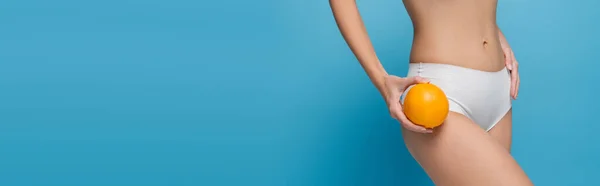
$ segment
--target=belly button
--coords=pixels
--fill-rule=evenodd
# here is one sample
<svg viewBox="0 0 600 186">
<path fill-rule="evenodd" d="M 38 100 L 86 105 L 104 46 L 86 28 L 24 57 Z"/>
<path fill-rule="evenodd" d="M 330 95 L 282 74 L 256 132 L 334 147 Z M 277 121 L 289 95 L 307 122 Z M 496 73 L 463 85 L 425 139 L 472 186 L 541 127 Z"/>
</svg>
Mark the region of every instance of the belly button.
<svg viewBox="0 0 600 186">
<path fill-rule="evenodd" d="M 483 43 L 483 47 L 486 48 L 487 48 L 488 42 L 484 40 Z"/>
</svg>

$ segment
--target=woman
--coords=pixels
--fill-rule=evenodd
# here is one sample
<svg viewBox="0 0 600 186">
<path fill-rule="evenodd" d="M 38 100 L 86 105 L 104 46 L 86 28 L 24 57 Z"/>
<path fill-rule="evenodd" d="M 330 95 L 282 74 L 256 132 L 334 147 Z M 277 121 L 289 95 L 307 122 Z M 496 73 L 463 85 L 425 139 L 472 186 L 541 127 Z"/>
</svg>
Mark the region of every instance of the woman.
<svg viewBox="0 0 600 186">
<path fill-rule="evenodd" d="M 336 21 L 344 38 L 375 86 L 386 101 L 391 115 L 402 124 L 402 134 L 408 150 L 423 168 L 436 185 L 458 185 L 462 186 L 503 185 L 511 186 L 534 185 L 510 154 L 512 117 L 511 100 L 517 98 L 519 86 L 518 64 L 504 36 L 496 24 L 497 0 L 404 0 L 404 5 L 414 25 L 414 37 L 411 50 L 408 76 L 403 78 L 388 74 L 380 62 L 370 41 L 354 0 L 329 0 Z M 410 122 L 402 111 L 401 96 L 411 85 L 427 82 L 438 85 L 448 96 L 450 104 L 450 111 L 443 125 L 434 129 L 426 129 Z"/>
</svg>

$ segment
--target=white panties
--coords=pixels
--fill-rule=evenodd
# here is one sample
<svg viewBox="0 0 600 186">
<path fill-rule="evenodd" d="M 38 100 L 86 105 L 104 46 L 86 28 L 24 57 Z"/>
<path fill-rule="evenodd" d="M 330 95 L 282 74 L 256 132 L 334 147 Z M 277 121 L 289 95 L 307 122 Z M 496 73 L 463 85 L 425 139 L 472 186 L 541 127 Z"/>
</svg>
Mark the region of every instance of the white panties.
<svg viewBox="0 0 600 186">
<path fill-rule="evenodd" d="M 445 93 L 448 98 L 450 111 L 462 114 L 469 118 L 486 131 L 492 129 L 504 116 L 511 109 L 510 86 L 510 76 L 509 71 L 505 68 L 496 72 L 490 72 L 477 70 L 448 64 L 428 63 L 410 63 L 407 77 L 420 76 L 429 79 L 431 83 L 441 88 Z M 402 97 L 402 104 L 404 101 L 404 94 Z"/>
</svg>

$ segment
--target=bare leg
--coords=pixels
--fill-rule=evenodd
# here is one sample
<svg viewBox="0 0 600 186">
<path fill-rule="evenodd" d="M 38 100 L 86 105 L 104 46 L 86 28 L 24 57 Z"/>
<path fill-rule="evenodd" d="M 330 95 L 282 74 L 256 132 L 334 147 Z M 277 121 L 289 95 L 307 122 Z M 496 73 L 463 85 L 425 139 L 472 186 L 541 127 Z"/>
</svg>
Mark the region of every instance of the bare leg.
<svg viewBox="0 0 600 186">
<path fill-rule="evenodd" d="M 511 148 L 512 136 L 512 108 L 492 129 L 487 132 L 502 145 L 510 153 Z"/>
<path fill-rule="evenodd" d="M 517 163 L 503 146 L 492 137 L 466 117 L 457 113 L 451 112 L 444 124 L 435 130 L 433 134 L 421 134 L 408 131 L 403 129 L 402 133 L 408 150 L 424 169 L 436 185 L 445 186 L 479 186 L 483 185 L 490 186 L 529 186 L 533 185 L 527 176 Z"/>
</svg>

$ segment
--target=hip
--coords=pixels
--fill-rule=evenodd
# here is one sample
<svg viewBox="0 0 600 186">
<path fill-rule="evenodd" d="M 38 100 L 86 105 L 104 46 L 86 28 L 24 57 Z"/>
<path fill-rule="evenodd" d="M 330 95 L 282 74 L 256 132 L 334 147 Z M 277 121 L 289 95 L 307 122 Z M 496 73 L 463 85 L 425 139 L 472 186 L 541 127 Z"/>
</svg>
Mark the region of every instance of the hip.
<svg viewBox="0 0 600 186">
<path fill-rule="evenodd" d="M 497 123 L 506 113 L 511 108 L 510 87 L 510 73 L 504 66 L 501 70 L 490 72 L 446 64 L 426 63 L 418 62 L 420 63 L 411 63 L 406 77 L 420 76 L 429 79 L 431 83 L 437 86 L 443 90 L 450 102 L 450 110 L 464 115 L 471 119 L 487 131 Z"/>
</svg>

